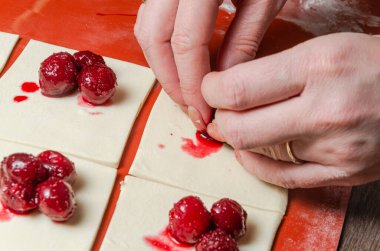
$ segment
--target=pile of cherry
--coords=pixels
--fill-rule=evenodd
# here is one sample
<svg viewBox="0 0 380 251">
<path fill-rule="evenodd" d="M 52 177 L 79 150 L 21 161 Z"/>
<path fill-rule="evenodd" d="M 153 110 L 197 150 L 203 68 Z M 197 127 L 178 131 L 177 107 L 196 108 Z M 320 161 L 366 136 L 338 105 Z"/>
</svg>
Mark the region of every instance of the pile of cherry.
<svg viewBox="0 0 380 251">
<path fill-rule="evenodd" d="M 47 150 L 36 156 L 24 153 L 16 153 L 8 156 L 1 162 L 0 173 L 0 200 L 4 207 L 13 212 L 19 214 L 26 214 L 37 208 L 54 221 L 68 221 L 73 215 L 76 208 L 75 196 L 72 187 L 76 180 L 77 176 L 74 164 L 66 157 L 58 152 Z"/>
<path fill-rule="evenodd" d="M 112 69 L 107 66 L 102 56 L 96 54 L 90 51 L 80 51 L 72 55 L 66 52 L 55 53 L 44 60 L 41 64 L 39 71 L 39 84 L 43 95 L 50 97 L 59 97 L 67 95 L 73 92 L 79 87 L 82 96 L 85 101 L 94 105 L 98 105 L 103 104 L 109 100 L 115 93 L 117 84 L 116 80 L 116 76 Z"/>
<path fill-rule="evenodd" d="M 200 198 L 195 196 L 187 196 L 178 201 L 169 212 L 169 222 L 168 229 L 170 234 L 177 242 L 185 244 L 195 245 L 196 251 L 238 251 L 238 246 L 236 241 L 246 233 L 246 226 L 247 214 L 240 204 L 233 200 L 226 198 L 221 199 L 212 205 L 211 213 L 207 210 Z"/>
</svg>

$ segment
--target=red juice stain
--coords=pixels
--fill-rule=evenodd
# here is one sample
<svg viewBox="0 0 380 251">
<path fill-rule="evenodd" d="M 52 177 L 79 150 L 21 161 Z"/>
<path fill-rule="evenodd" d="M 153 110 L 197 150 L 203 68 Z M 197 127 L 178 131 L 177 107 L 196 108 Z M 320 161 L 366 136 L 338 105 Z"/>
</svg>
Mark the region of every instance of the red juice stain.
<svg viewBox="0 0 380 251">
<path fill-rule="evenodd" d="M 101 115 L 104 113 L 100 112 L 89 112 L 90 115 Z"/>
<path fill-rule="evenodd" d="M 123 13 L 96 13 L 96 15 L 101 16 L 122 16 L 133 17 L 137 16 L 137 14 Z"/>
<path fill-rule="evenodd" d="M 82 96 L 83 95 L 79 95 L 77 98 L 77 104 L 82 107 L 91 108 L 95 107 L 94 105 L 86 101 Z"/>
<path fill-rule="evenodd" d="M 150 246 L 156 250 L 159 251 L 185 251 L 193 247 L 190 245 L 182 244 L 177 242 L 170 234 L 167 228 L 165 230 L 160 233 L 156 236 L 150 236 L 144 237 L 145 242 Z"/>
<path fill-rule="evenodd" d="M 24 82 L 21 86 L 21 90 L 28 93 L 32 93 L 37 91 L 39 90 L 39 86 L 34 82 Z"/>
<path fill-rule="evenodd" d="M 1 204 L 3 203 L 0 203 L 0 222 L 3 222 L 8 221 L 12 218 L 14 214 L 8 209 Z"/>
<path fill-rule="evenodd" d="M 16 96 L 13 98 L 14 102 L 18 102 L 16 103 L 22 102 L 28 99 L 28 97 L 27 96 L 19 95 L 20 96 Z"/>
<path fill-rule="evenodd" d="M 172 250 L 170 246 L 166 245 L 164 242 L 159 239 L 155 237 L 145 237 L 144 239 L 149 245 L 157 250 L 162 251 L 170 251 Z"/>
<path fill-rule="evenodd" d="M 191 139 L 186 138 L 182 138 L 182 139 L 184 143 L 181 148 L 185 152 L 196 158 L 204 158 L 212 154 L 217 152 L 221 149 L 223 145 L 222 143 L 217 141 L 212 138 L 205 132 L 196 131 L 196 143 Z"/>
<path fill-rule="evenodd" d="M 160 149 L 164 149 L 165 147 L 165 145 L 163 144 L 158 144 L 158 146 Z"/>
<path fill-rule="evenodd" d="M 88 102 L 82 95 L 78 95 L 77 98 L 77 102 L 78 106 L 89 108 L 93 108 L 101 106 L 104 107 L 110 106 L 112 105 L 112 101 L 111 99 L 106 102 L 103 104 L 99 105 L 95 105 Z M 96 115 L 98 115 L 97 113 Z"/>
</svg>

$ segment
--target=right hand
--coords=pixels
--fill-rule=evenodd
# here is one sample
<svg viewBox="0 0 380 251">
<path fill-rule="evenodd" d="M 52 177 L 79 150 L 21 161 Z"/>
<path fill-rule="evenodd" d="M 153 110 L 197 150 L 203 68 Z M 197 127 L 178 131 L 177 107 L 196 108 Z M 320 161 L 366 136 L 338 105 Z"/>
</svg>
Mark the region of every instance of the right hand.
<svg viewBox="0 0 380 251">
<path fill-rule="evenodd" d="M 147 0 L 140 6 L 134 30 L 135 34 L 147 60 L 163 88 L 174 101 L 187 109 L 189 116 L 198 130 L 205 130 L 212 117 L 212 109 L 205 101 L 201 93 L 201 83 L 204 76 L 211 71 L 210 66 L 210 58 L 208 46 L 213 33 L 218 12 L 218 6 L 223 1 L 217 0 Z M 221 50 L 218 64 L 221 71 L 236 64 L 254 59 L 260 42 L 271 21 L 281 8 L 286 0 L 247 0 L 241 1 L 237 0 L 233 2 L 238 5 L 236 15 L 226 35 Z"/>
</svg>

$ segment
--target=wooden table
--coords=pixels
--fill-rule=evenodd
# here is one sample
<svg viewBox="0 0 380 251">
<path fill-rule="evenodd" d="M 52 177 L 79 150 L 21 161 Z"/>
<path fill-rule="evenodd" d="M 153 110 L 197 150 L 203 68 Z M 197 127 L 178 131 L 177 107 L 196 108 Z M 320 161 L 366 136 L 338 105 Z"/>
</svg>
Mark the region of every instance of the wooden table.
<svg viewBox="0 0 380 251">
<path fill-rule="evenodd" d="M 349 204 L 339 245 L 339 250 L 380 250 L 380 181 L 366 185 L 353 188 Z"/>
</svg>

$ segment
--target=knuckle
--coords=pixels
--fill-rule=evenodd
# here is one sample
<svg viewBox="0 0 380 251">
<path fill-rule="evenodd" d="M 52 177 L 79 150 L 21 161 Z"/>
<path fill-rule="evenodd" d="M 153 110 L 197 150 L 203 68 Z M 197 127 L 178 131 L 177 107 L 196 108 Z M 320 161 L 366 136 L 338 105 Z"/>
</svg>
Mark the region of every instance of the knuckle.
<svg viewBox="0 0 380 251">
<path fill-rule="evenodd" d="M 174 32 L 171 39 L 171 45 L 174 53 L 180 55 L 186 54 L 191 51 L 198 46 L 199 46 L 189 32 L 182 30 L 178 31 L 174 31 Z"/>
<path fill-rule="evenodd" d="M 352 51 L 356 50 L 357 45 L 347 40 L 342 40 L 338 48 L 335 44 L 331 45 L 331 43 L 326 45 L 323 52 L 319 52 L 316 56 L 321 61 L 319 64 L 311 63 L 309 64 L 313 69 L 317 77 L 318 76 L 324 76 L 328 77 L 345 76 L 351 74 L 355 68 L 349 65 L 353 56 Z"/>
<path fill-rule="evenodd" d="M 235 41 L 234 40 L 232 46 L 234 50 L 241 54 L 248 60 L 255 58 L 257 52 L 259 48 L 259 42 L 257 39 L 253 39 L 250 37 L 246 37 L 248 36 L 241 35 L 240 37 L 239 35 Z"/>
<path fill-rule="evenodd" d="M 338 160 L 342 163 L 352 164 L 355 163 L 362 162 L 362 160 L 366 159 L 367 147 L 366 148 L 367 143 L 366 140 L 362 139 L 356 139 L 338 148 L 335 153 Z"/>
<path fill-rule="evenodd" d="M 238 74 L 234 73 L 230 73 L 232 74 L 227 74 L 222 83 L 222 92 L 225 96 L 225 100 L 227 108 L 234 109 L 242 109 L 246 108 L 247 102 L 246 98 L 247 92 L 246 94 L 247 90 L 244 81 L 242 81 Z"/>
<path fill-rule="evenodd" d="M 244 138 L 240 129 L 241 125 L 234 120 L 233 118 L 230 118 L 225 121 L 224 130 L 225 128 L 225 135 L 224 135 L 227 142 L 231 144 L 235 149 L 239 150 L 244 149 L 246 148 L 246 144 Z"/>
<path fill-rule="evenodd" d="M 199 88 L 196 85 L 192 84 L 184 84 L 184 81 L 182 81 L 181 88 L 182 93 L 184 97 L 194 97 L 201 96 L 201 92 Z M 193 82 L 188 81 L 191 83 Z"/>
</svg>

